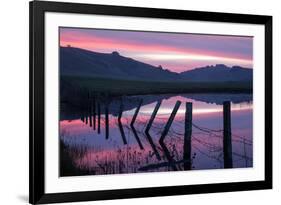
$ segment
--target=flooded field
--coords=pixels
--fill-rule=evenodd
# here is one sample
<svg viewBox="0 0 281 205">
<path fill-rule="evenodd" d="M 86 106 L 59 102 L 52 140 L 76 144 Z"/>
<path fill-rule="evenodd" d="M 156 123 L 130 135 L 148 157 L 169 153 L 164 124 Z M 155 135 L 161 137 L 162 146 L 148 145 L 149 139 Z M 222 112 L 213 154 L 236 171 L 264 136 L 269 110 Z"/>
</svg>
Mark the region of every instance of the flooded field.
<svg viewBox="0 0 281 205">
<path fill-rule="evenodd" d="M 252 167 L 253 163 L 252 124 L 253 113 L 252 102 L 252 95 L 248 94 L 196 94 L 146 95 L 100 98 L 96 97 L 85 99 L 87 106 L 83 109 L 79 109 L 67 104 L 61 104 L 60 115 L 60 176 L 97 175 L 148 172 L 194 170 L 230 168 L 243 168 Z M 230 122 L 231 128 L 229 141 L 224 144 L 224 117 L 223 102 L 230 102 L 231 112 Z"/>
</svg>

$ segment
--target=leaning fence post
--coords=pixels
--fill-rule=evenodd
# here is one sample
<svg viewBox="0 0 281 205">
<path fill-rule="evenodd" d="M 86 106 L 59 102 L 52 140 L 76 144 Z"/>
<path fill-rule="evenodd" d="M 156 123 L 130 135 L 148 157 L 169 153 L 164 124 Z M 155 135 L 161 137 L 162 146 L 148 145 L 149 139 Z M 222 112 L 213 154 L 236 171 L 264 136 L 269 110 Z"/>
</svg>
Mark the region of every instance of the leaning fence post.
<svg viewBox="0 0 281 205">
<path fill-rule="evenodd" d="M 192 127 L 192 103 L 188 102 L 186 102 L 185 120 L 185 124 L 184 141 L 183 153 L 184 165 L 184 170 L 190 170 L 191 168 L 191 145 Z"/>
<path fill-rule="evenodd" d="M 138 107 L 137 107 L 132 119 L 130 124 L 132 125 L 130 126 L 133 126 L 135 122 L 140 109 L 142 104 L 143 100 L 141 99 L 138 105 Z"/>
<path fill-rule="evenodd" d="M 224 168 L 231 168 L 233 167 L 232 154 L 232 148 L 231 123 L 231 106 L 230 101 L 226 101 L 224 102 L 223 103 L 223 123 L 224 127 L 223 132 L 223 143 L 224 161 Z"/>
<path fill-rule="evenodd" d="M 159 142 L 161 143 L 162 142 L 163 144 L 164 139 L 168 133 L 168 132 L 173 121 L 180 106 L 181 102 L 179 101 L 177 101 L 171 114 L 165 126 L 160 138 Z"/>
<path fill-rule="evenodd" d="M 161 101 L 158 101 L 155 107 L 148 123 L 146 127 L 145 132 L 148 133 L 151 127 L 155 117 L 156 117 L 156 115 L 160 107 L 161 103 Z"/>
<path fill-rule="evenodd" d="M 122 124 L 121 117 L 122 119 L 123 107 L 123 103 L 121 99 L 120 105 L 118 117 L 118 124 L 122 139 L 124 144 L 127 144 L 127 142 L 126 138 Z"/>
<path fill-rule="evenodd" d="M 158 152 L 156 147 L 151 136 L 150 137 L 149 131 L 151 127 L 155 117 L 156 117 L 156 115 L 160 107 L 161 103 L 161 101 L 158 101 L 155 107 L 148 123 L 145 130 L 145 133 L 150 144 L 155 154 L 157 159 L 160 160 L 161 160 L 161 158 L 159 152 Z"/>
<path fill-rule="evenodd" d="M 140 149 L 142 149 L 143 151 L 144 148 L 139 138 L 136 130 L 134 126 L 134 124 L 136 120 L 138 114 L 142 104 L 143 100 L 141 99 L 139 103 L 137 108 L 136 109 L 133 117 L 131 121 L 130 126 L 132 130 L 137 142 L 139 145 Z"/>
</svg>

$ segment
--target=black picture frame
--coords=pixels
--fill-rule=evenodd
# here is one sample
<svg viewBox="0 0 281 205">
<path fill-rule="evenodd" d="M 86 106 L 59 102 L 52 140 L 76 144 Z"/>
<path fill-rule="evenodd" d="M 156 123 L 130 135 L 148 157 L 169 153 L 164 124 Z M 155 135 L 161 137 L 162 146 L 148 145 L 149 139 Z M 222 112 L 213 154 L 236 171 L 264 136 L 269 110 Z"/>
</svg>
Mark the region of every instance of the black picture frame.
<svg viewBox="0 0 281 205">
<path fill-rule="evenodd" d="M 272 17 L 270 16 L 239 14 L 193 11 L 145 8 L 85 4 L 54 2 L 32 1 L 29 8 L 30 14 L 30 52 L 30 71 L 29 75 L 30 79 L 30 105 L 29 109 L 30 135 L 29 153 L 30 151 L 29 180 L 29 202 L 35 204 L 82 201 L 101 200 L 144 197 L 191 194 L 251 190 L 272 189 Z M 261 181 L 253 181 L 229 183 L 208 184 L 176 186 L 145 188 L 123 189 L 118 190 L 92 191 L 65 193 L 45 193 L 45 173 L 44 156 L 45 150 L 44 146 L 45 94 L 44 65 L 45 61 L 44 56 L 44 44 L 45 18 L 44 16 L 46 12 L 78 13 L 85 14 L 95 14 L 119 16 L 142 17 L 170 19 L 195 20 L 203 21 L 254 24 L 264 25 L 265 29 L 265 114 L 265 180 Z"/>
</svg>

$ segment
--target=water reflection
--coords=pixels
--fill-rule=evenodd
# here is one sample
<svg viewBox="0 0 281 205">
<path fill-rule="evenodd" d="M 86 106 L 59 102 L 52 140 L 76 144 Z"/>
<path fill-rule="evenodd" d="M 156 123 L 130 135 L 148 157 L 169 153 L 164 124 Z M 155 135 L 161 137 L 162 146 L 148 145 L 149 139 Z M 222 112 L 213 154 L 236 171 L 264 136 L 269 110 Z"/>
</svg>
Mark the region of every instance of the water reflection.
<svg viewBox="0 0 281 205">
<path fill-rule="evenodd" d="M 150 95 L 112 98 L 108 101 L 92 99 L 86 112 L 66 105 L 61 105 L 60 136 L 61 147 L 60 162 L 60 176 L 92 174 L 90 175 L 166 171 L 209 169 L 225 168 L 225 162 L 223 108 L 222 102 L 226 100 L 231 101 L 231 147 L 232 167 L 252 167 L 252 95 L 240 94 L 222 94 L 218 95 L 204 94 L 182 94 L 178 95 Z M 178 106 L 172 119 L 173 110 L 178 103 Z M 191 105 L 192 115 L 187 115 Z M 192 121 L 191 126 L 188 125 L 187 121 Z M 159 139 L 164 136 L 163 140 Z"/>
</svg>

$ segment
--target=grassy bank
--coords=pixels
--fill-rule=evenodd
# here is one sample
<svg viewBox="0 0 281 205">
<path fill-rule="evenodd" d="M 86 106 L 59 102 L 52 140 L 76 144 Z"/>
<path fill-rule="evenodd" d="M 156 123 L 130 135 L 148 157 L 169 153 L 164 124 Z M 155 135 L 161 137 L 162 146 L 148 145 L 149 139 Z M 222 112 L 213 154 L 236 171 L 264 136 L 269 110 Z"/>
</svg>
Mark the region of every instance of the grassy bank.
<svg viewBox="0 0 281 205">
<path fill-rule="evenodd" d="M 143 81 L 137 80 L 139 81 L 113 79 L 109 79 L 88 77 L 61 76 L 61 89 L 76 88 L 89 90 L 94 92 L 107 93 L 111 95 L 132 95 L 153 94 L 176 93 L 220 93 L 224 92 L 235 93 L 252 93 L 252 82 L 200 82 L 184 82 L 180 81 L 176 82 L 169 82 L 145 81 L 145 78 Z"/>
<path fill-rule="evenodd" d="M 90 173 L 88 170 L 84 170 L 80 168 L 75 166 L 74 161 L 70 155 L 70 151 L 71 149 L 68 145 L 64 144 L 62 140 L 60 139 L 60 160 L 60 175 L 61 177 L 72 176 L 76 176 L 89 175 L 94 173 Z"/>
</svg>

